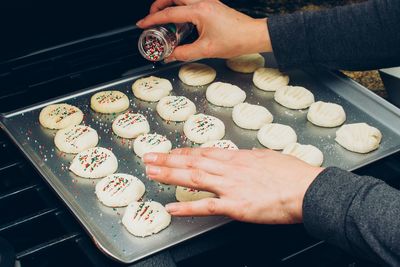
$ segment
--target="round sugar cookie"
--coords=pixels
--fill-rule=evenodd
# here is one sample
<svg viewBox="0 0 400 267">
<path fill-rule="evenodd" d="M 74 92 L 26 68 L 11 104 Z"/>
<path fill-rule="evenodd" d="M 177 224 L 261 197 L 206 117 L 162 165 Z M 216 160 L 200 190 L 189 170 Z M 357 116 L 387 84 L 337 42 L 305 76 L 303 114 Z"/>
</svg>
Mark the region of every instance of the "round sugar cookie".
<svg viewBox="0 0 400 267">
<path fill-rule="evenodd" d="M 249 54 L 243 55 L 228 59 L 225 64 L 232 70 L 236 72 L 245 73 L 252 73 L 257 69 L 263 67 L 264 67 L 265 61 L 264 57 L 261 55 L 257 53 L 253 54 Z"/>
<path fill-rule="evenodd" d="M 138 113 L 134 113 L 132 110 L 120 115 L 113 121 L 112 126 L 113 132 L 118 136 L 124 138 L 135 138 L 142 134 L 149 133 L 150 129 L 149 123 L 144 115 Z"/>
<path fill-rule="evenodd" d="M 265 125 L 258 131 L 257 136 L 258 139 L 261 144 L 266 147 L 275 150 L 281 150 L 285 148 L 289 144 L 297 142 L 297 136 L 294 130 L 289 126 L 276 123 L 271 123 Z"/>
<path fill-rule="evenodd" d="M 214 141 L 209 141 L 201 145 L 200 147 L 205 148 L 219 148 L 231 150 L 238 150 L 238 147 L 230 140 L 218 140 Z"/>
<path fill-rule="evenodd" d="M 210 141 L 218 140 L 222 139 L 225 134 L 225 126 L 223 122 L 219 119 L 215 117 L 209 115 L 201 114 L 191 115 L 184 125 L 184 132 L 187 138 L 192 141 L 196 143 L 200 143 L 201 144 Z"/>
<path fill-rule="evenodd" d="M 311 105 L 307 114 L 307 119 L 315 125 L 323 127 L 336 127 L 342 125 L 346 119 L 346 115 L 343 107 L 338 104 L 318 101 Z"/>
<path fill-rule="evenodd" d="M 83 119 L 83 115 L 82 111 L 78 108 L 74 106 L 67 104 L 64 103 L 60 104 L 54 104 L 47 106 L 41 110 L 39 117 L 39 121 L 42 126 L 46 128 L 53 129 L 61 129 L 66 128 L 72 125 L 77 125 L 81 123 Z"/>
<path fill-rule="evenodd" d="M 91 97 L 91 107 L 94 111 L 105 114 L 118 113 L 123 111 L 129 108 L 129 100 L 127 96 L 123 93 L 119 91 L 102 91 L 95 94 Z"/>
<path fill-rule="evenodd" d="M 152 235 L 157 233 L 166 228 L 170 224 L 171 220 L 171 216 L 166 210 L 164 206 L 157 202 L 153 201 L 148 201 L 144 202 L 133 202 L 129 204 L 126 210 L 122 219 L 122 223 L 125 227 L 132 235 L 140 237 L 144 237 Z"/>
<path fill-rule="evenodd" d="M 177 186 L 175 194 L 176 199 L 180 202 L 196 201 L 199 200 L 206 198 L 213 198 L 217 196 L 213 193 L 205 191 L 202 191 L 195 189 L 179 186 Z"/>
<path fill-rule="evenodd" d="M 132 86 L 132 90 L 135 96 L 136 97 L 142 100 L 152 102 L 157 102 L 162 98 L 168 95 L 173 89 L 172 85 L 169 80 L 153 76 L 142 78 L 135 81 Z"/>
<path fill-rule="evenodd" d="M 136 155 L 138 155 L 141 159 L 145 153 L 154 152 L 163 153 L 167 153 L 171 150 L 172 146 L 172 144 L 165 136 L 155 133 L 151 133 L 153 134 L 144 134 L 139 136 L 135 139 L 133 148 Z"/>
<path fill-rule="evenodd" d="M 72 172 L 78 176 L 85 178 L 100 178 L 104 177 L 113 173 L 117 170 L 118 166 L 118 161 L 113 152 L 105 148 L 99 147 L 94 147 L 81 152 L 75 156 L 69 168 Z"/>
<path fill-rule="evenodd" d="M 112 174 L 100 180 L 96 185 L 95 189 L 95 193 L 100 202 L 107 206 L 112 207 L 123 207 L 134 201 L 138 201 L 143 195 L 145 191 L 145 186 L 142 181 L 134 176 L 127 174 L 119 173 L 115 173 L 117 174 Z"/>
<path fill-rule="evenodd" d="M 192 115 L 196 114 L 196 107 L 194 103 L 186 97 L 182 96 L 166 96 L 159 101 L 156 107 L 157 112 L 164 120 L 169 121 L 175 121 L 179 122 L 181 121 L 185 121 Z"/>
<path fill-rule="evenodd" d="M 338 131 L 336 131 L 336 136 L 335 141 L 348 150 L 353 152 L 362 153 L 367 153 L 372 151 L 378 148 L 382 138 L 381 132 L 376 128 L 369 125 L 365 123 L 356 123 L 352 124 L 346 124 L 340 127 Z"/>
<path fill-rule="evenodd" d="M 92 128 L 88 126 L 80 125 L 73 125 L 71 126 L 60 130 L 55 134 L 54 142 L 57 148 L 61 151 L 67 153 L 71 153 L 75 154 L 85 150 L 96 146 L 98 142 L 98 135 L 96 131 Z"/>
<path fill-rule="evenodd" d="M 236 125 L 240 127 L 245 129 L 256 130 L 260 129 L 264 125 L 273 122 L 273 115 L 264 107 L 259 105 L 255 105 L 247 103 L 241 103 L 233 107 L 232 118 Z"/>
<path fill-rule="evenodd" d="M 200 63 L 190 63 L 181 67 L 178 75 L 180 80 L 184 83 L 191 86 L 202 86 L 211 83 L 216 77 L 216 71 L 211 67 L 207 65 Z"/>
<path fill-rule="evenodd" d="M 323 154 L 317 147 L 310 145 L 304 145 L 297 143 L 293 143 L 288 145 L 283 149 L 282 153 L 285 154 L 291 155 L 313 166 L 317 166 L 318 167 L 322 165 L 324 157 L 323 158 Z"/>
<path fill-rule="evenodd" d="M 220 82 L 215 82 L 208 86 L 206 93 L 206 97 L 209 102 L 217 106 L 228 107 L 232 107 L 238 104 L 243 102 L 246 98 L 246 93 L 241 89 L 237 86 L 232 84 Z"/>
<path fill-rule="evenodd" d="M 278 70 L 279 69 L 267 68 L 258 68 L 254 73 L 253 78 L 253 82 L 256 87 L 262 90 L 267 91 L 276 91 L 277 89 L 288 85 L 289 81 L 289 76 L 285 75 Z"/>
<path fill-rule="evenodd" d="M 314 96 L 310 91 L 303 87 L 297 86 L 287 86 L 279 88 L 275 91 L 274 97 L 275 101 L 284 106 L 290 109 L 305 109 L 309 107 L 314 101 Z"/>
</svg>

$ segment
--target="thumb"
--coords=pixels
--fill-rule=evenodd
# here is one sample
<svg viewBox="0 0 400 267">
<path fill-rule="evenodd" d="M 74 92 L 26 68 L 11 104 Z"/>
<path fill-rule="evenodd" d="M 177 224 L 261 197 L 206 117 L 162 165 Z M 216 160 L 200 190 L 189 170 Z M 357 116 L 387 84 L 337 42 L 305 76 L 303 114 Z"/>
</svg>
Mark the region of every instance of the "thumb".
<svg viewBox="0 0 400 267">
<path fill-rule="evenodd" d="M 175 48 L 171 55 L 164 61 L 169 62 L 170 62 L 178 60 L 179 61 L 188 61 L 195 60 L 203 58 L 203 52 L 200 46 L 196 41 L 195 43 L 182 45 Z"/>
</svg>

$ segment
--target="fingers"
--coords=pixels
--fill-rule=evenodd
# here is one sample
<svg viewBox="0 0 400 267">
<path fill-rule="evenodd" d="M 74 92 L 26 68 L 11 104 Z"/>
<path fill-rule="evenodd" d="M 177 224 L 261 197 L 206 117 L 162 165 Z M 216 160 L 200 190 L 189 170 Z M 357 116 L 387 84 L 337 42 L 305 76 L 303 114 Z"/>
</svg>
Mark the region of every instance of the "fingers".
<svg viewBox="0 0 400 267">
<path fill-rule="evenodd" d="M 211 159 L 215 159 L 221 161 L 228 161 L 232 160 L 233 157 L 239 153 L 239 150 L 230 150 L 218 148 L 178 148 L 180 149 L 175 149 L 171 151 L 171 154 L 186 155 L 197 156 L 201 156 L 206 157 Z"/>
<path fill-rule="evenodd" d="M 168 7 L 158 12 L 150 14 L 141 20 L 137 22 L 137 26 L 143 28 L 147 28 L 154 25 L 158 25 L 170 23 L 182 23 L 191 22 L 195 23 L 195 17 L 193 13 L 193 9 L 188 6 L 176 6 L 172 7 Z"/>
<path fill-rule="evenodd" d="M 205 157 L 200 156 L 184 155 L 175 154 L 159 153 L 146 153 L 143 158 L 145 165 L 152 165 L 164 167 L 185 169 L 189 168 L 198 169 L 205 171 L 211 174 L 219 175 L 223 175 L 226 171 L 225 165 L 218 161 L 214 159 L 210 159 Z"/>
<path fill-rule="evenodd" d="M 173 203 L 167 204 L 166 207 L 167 211 L 172 215 L 177 216 L 198 216 L 221 215 L 225 215 L 229 212 L 229 208 L 224 200 L 219 199 L 215 198 L 207 198 L 201 200 L 189 202 L 185 202 Z"/>
<path fill-rule="evenodd" d="M 154 179 L 160 182 L 168 184 L 173 184 L 196 189 L 209 191 L 219 193 L 219 188 L 223 188 L 224 181 L 222 177 L 210 174 L 202 170 L 198 169 L 183 169 L 173 168 L 151 165 L 146 165 L 146 173 L 150 179 Z"/>
</svg>

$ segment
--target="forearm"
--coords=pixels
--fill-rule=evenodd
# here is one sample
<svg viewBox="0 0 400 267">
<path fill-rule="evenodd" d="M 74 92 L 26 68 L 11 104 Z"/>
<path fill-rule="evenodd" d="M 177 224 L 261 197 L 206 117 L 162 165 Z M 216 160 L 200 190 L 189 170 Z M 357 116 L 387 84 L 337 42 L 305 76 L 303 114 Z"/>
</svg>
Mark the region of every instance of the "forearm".
<svg viewBox="0 0 400 267">
<path fill-rule="evenodd" d="M 280 68 L 285 69 L 297 67 L 323 66 L 333 69 L 374 69 L 399 65 L 400 61 L 400 0 L 371 0 L 360 4 L 340 7 L 331 9 L 312 12 L 300 12 L 288 15 L 274 16 L 268 19 L 268 28 L 274 53 Z"/>
<path fill-rule="evenodd" d="M 390 266 L 400 266 L 400 216 L 400 192 L 381 181 L 372 177 L 360 176 L 335 168 L 328 168 L 320 174 L 310 186 L 305 196 L 303 206 L 303 219 L 306 229 L 314 236 L 341 247 L 346 250 L 365 258 L 376 261 L 383 261 Z"/>
</svg>

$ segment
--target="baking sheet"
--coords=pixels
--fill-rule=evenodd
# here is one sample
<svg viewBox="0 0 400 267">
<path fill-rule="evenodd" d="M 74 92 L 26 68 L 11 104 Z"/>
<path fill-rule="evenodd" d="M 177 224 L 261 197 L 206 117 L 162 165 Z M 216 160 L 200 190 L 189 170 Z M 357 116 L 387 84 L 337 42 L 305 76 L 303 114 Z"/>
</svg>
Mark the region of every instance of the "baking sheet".
<svg viewBox="0 0 400 267">
<path fill-rule="evenodd" d="M 194 146 L 183 135 L 183 123 L 164 122 L 155 112 L 156 103 L 149 103 L 134 98 L 131 89 L 132 82 L 140 77 L 152 74 L 171 80 L 174 88 L 172 94 L 186 96 L 196 103 L 198 111 L 218 117 L 226 124 L 226 139 L 230 139 L 241 148 L 262 147 L 257 140 L 255 131 L 241 129 L 234 124 L 231 118 L 231 108 L 221 108 L 208 103 L 205 98 L 206 86 L 200 87 L 186 86 L 178 80 L 178 65 L 154 69 L 146 73 L 81 91 L 33 106 L 4 114 L 0 120 L 3 128 L 65 202 L 103 252 L 121 262 L 130 263 L 231 221 L 225 217 L 173 218 L 170 226 L 158 234 L 144 238 L 135 237 L 129 234 L 121 223 L 124 208 L 107 208 L 97 201 L 94 190 L 97 181 L 77 177 L 67 170 L 74 155 L 60 153 L 52 143 L 56 131 L 43 128 L 38 123 L 39 111 L 49 103 L 65 102 L 79 107 L 85 114 L 84 123 L 96 129 L 100 137 L 99 146 L 111 148 L 119 161 L 118 172 L 132 174 L 141 179 L 146 185 L 145 199 L 152 199 L 164 204 L 175 201 L 175 187 L 160 184 L 145 178 L 143 162 L 132 152 L 132 141 L 116 137 L 111 131 L 111 124 L 116 115 L 104 115 L 93 112 L 89 106 L 91 94 L 103 90 L 120 90 L 127 94 L 131 102 L 130 109 L 143 114 L 148 118 L 152 132 L 156 132 L 167 136 L 175 147 Z M 381 130 L 383 137 L 381 145 L 378 150 L 365 155 L 349 152 L 334 142 L 336 128 L 320 128 L 309 123 L 306 118 L 307 110 L 290 110 L 276 103 L 273 99 L 273 93 L 259 90 L 252 83 L 252 75 L 235 73 L 226 68 L 223 60 L 203 60 L 217 70 L 217 81 L 229 82 L 239 86 L 247 92 L 247 102 L 266 106 L 274 116 L 274 121 L 289 125 L 295 129 L 299 143 L 316 145 L 323 153 L 325 157 L 324 166 L 337 166 L 348 170 L 352 170 L 400 150 L 400 110 L 356 83 L 330 72 L 305 72 L 300 70 L 289 72 L 290 84 L 304 86 L 313 92 L 316 100 L 335 102 L 342 105 L 347 115 L 346 123 L 365 122 Z M 274 66 L 273 62 L 267 54 L 267 65 Z"/>
</svg>

